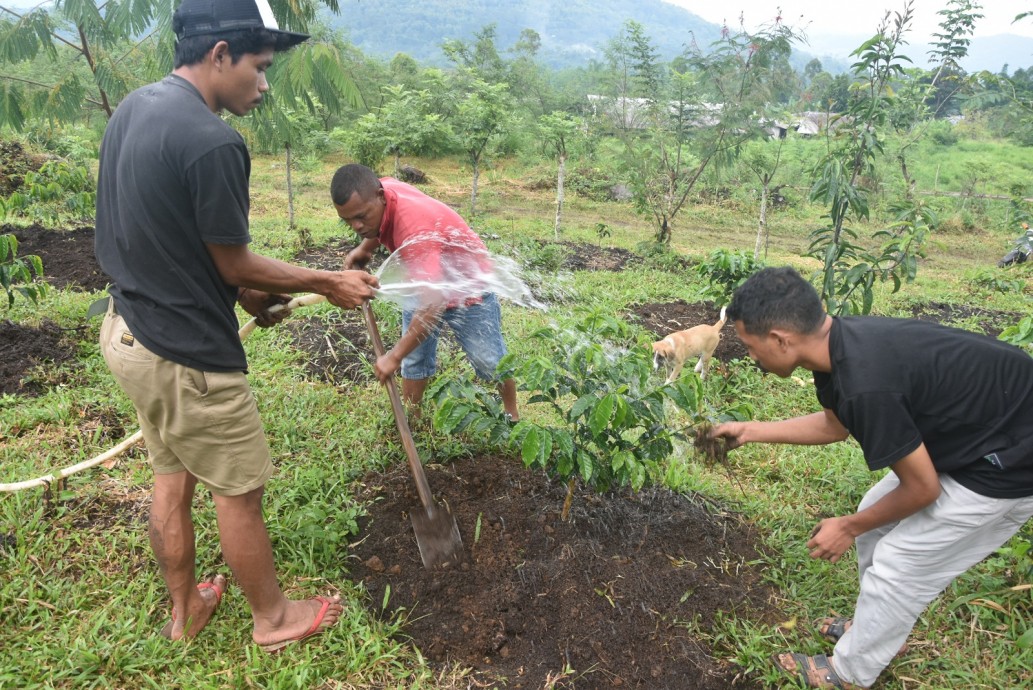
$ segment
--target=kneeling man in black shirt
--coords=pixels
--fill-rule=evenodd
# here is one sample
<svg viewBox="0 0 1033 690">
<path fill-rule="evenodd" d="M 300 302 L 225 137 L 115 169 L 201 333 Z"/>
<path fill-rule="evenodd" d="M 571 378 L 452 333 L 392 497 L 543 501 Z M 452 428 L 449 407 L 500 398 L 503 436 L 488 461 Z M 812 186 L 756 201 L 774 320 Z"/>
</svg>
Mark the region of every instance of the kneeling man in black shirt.
<svg viewBox="0 0 1033 690">
<path fill-rule="evenodd" d="M 770 372 L 786 378 L 799 366 L 812 372 L 821 412 L 776 422 L 733 422 L 716 426 L 711 435 L 728 439 L 730 449 L 749 443 L 828 444 L 854 436 L 871 470 L 891 469 L 865 496 L 854 514 L 821 520 L 807 543 L 813 557 L 835 562 L 856 542 L 861 587 L 852 619 L 827 619 L 821 633 L 837 641 L 832 657 L 784 653 L 776 661 L 785 671 L 799 675 L 809 687 L 869 687 L 900 650 L 923 609 L 958 576 L 1004 544 L 1033 514 L 1033 359 L 1022 350 L 989 337 L 920 321 L 870 317 L 830 317 L 813 287 L 791 268 L 768 268 L 753 276 L 736 291 L 727 313 L 753 359 Z"/>
</svg>

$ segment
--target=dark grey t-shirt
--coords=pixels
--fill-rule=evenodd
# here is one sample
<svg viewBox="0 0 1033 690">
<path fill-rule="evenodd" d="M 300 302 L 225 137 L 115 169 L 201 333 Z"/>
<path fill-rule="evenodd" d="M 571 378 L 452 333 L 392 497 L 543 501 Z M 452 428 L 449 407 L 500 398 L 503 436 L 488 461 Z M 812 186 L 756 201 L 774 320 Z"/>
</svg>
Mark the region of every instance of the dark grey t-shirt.
<svg viewBox="0 0 1033 690">
<path fill-rule="evenodd" d="M 857 440 L 872 471 L 890 466 L 924 443 L 938 472 L 947 474 L 976 493 L 995 498 L 1015 498 L 1033 495 L 1033 359 L 1020 349 L 986 336 L 915 320 L 868 317 L 834 318 L 829 341 L 832 373 L 815 372 L 814 379 L 820 404 L 831 410 Z"/>
<path fill-rule="evenodd" d="M 247 361 L 237 333 L 239 325 L 234 310 L 237 288 L 223 282 L 204 244 L 245 245 L 251 241 L 248 229 L 250 159 L 242 137 L 208 108 L 200 94 L 188 81 L 171 74 L 162 81 L 138 89 L 124 99 L 111 117 L 101 145 L 98 185 L 95 250 L 100 265 L 113 281 L 110 291 L 131 332 L 149 349 L 165 358 L 190 367 L 208 371 L 245 371 Z"/>
</svg>

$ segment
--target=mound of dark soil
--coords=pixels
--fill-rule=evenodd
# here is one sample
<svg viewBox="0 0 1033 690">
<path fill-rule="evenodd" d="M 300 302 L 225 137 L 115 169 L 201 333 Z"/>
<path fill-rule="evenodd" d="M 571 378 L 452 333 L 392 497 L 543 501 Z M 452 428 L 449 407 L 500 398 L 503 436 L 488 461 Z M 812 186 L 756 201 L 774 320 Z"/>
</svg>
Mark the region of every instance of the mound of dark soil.
<svg viewBox="0 0 1033 690">
<path fill-rule="evenodd" d="M 313 379 L 325 381 L 335 385 L 340 385 L 346 382 L 365 382 L 371 379 L 372 373 L 369 363 L 373 361 L 374 355 L 364 320 L 358 310 L 333 312 L 328 321 L 314 318 L 297 318 L 285 321 L 282 326 L 291 332 L 294 346 L 307 354 L 306 370 Z"/>
<path fill-rule="evenodd" d="M 1020 320 L 1024 315 L 1015 312 L 1001 311 L 963 305 L 934 302 L 924 304 L 914 305 L 911 310 L 915 318 L 940 324 L 951 325 L 975 319 L 985 334 L 996 338 L 1004 329 Z"/>
<path fill-rule="evenodd" d="M 0 394 L 15 394 L 31 397 L 41 394 L 48 386 L 47 382 L 29 376 L 34 369 L 46 365 L 52 372 L 62 363 L 74 357 L 76 353 L 75 344 L 66 340 L 64 331 L 52 321 L 44 319 L 38 327 L 23 326 L 7 320 L 0 321 Z"/>
<path fill-rule="evenodd" d="M 649 303 L 634 307 L 628 315 L 637 320 L 646 330 L 655 334 L 658 340 L 674 332 L 702 324 L 712 324 L 717 322 L 721 310 L 710 303 L 690 303 L 680 300 L 675 302 L 665 303 Z M 729 320 L 722 329 L 720 341 L 713 357 L 722 362 L 728 362 L 735 359 L 748 359 L 747 349 L 736 333 L 733 325 Z"/>
<path fill-rule="evenodd" d="M 619 272 L 629 267 L 642 262 L 642 257 L 631 251 L 617 247 L 603 247 L 588 243 L 560 242 L 559 244 L 567 249 L 567 255 L 564 260 L 563 268 L 572 271 L 610 271 Z"/>
<path fill-rule="evenodd" d="M 760 687 L 740 677 L 738 669 L 715 657 L 697 631 L 708 631 L 720 611 L 767 621 L 781 620 L 770 606 L 771 594 L 750 562 L 758 558 L 750 528 L 734 515 L 700 498 L 653 487 L 636 494 L 625 491 L 599 496 L 580 490 L 566 523 L 559 518 L 567 488 L 507 457 L 475 457 L 427 468 L 432 492 L 452 508 L 462 536 L 466 561 L 456 568 L 430 571 L 423 569 L 408 512 L 420 508 L 413 481 L 404 467 L 365 478 L 370 511 L 352 555 L 351 576 L 365 584 L 374 614 L 386 617 L 402 614 L 407 621 L 402 630 L 428 659 L 443 666 L 455 661 L 475 669 L 481 682 L 491 687 L 674 688 L 685 690 Z"/>
<path fill-rule="evenodd" d="M 0 145 L 0 197 L 6 197 L 21 187 L 24 182 L 24 177 L 27 172 L 37 172 L 47 160 L 52 157 L 46 154 L 27 152 L 20 142 L 7 140 L 1 140 Z"/>
<path fill-rule="evenodd" d="M 28 228 L 2 227 L 0 233 L 9 234 L 13 233 L 19 242 L 18 256 L 37 255 L 43 260 L 43 280 L 56 288 L 82 291 L 98 291 L 106 288 L 110 280 L 103 272 L 96 260 L 94 250 L 94 229 L 90 227 L 62 230 L 51 230 L 35 225 Z"/>
</svg>

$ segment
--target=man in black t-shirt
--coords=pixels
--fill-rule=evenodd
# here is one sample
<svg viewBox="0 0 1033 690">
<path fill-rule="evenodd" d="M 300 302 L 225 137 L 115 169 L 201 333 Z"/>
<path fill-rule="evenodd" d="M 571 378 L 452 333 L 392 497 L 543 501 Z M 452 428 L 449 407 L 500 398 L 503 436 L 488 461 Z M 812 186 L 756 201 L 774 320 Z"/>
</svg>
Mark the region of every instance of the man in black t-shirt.
<svg viewBox="0 0 1033 690">
<path fill-rule="evenodd" d="M 727 313 L 751 355 L 764 369 L 786 378 L 799 366 L 812 372 L 822 412 L 776 422 L 733 422 L 716 426 L 711 435 L 728 439 L 730 449 L 749 443 L 826 444 L 855 437 L 871 470 L 892 469 L 867 493 L 854 514 L 820 520 L 807 543 L 811 556 L 835 562 L 856 542 L 861 586 L 852 619 L 827 619 L 822 634 L 837 640 L 833 657 L 780 653 L 776 663 L 812 687 L 869 687 L 900 650 L 920 613 L 950 582 L 1005 543 L 1033 514 L 1033 358 L 1021 350 L 988 337 L 920 321 L 867 317 L 829 317 L 813 287 L 791 268 L 771 268 L 754 275 L 736 291 Z"/>
<path fill-rule="evenodd" d="M 251 253 L 248 220 L 250 159 L 242 137 L 219 117 L 221 110 L 242 116 L 258 106 L 268 86 L 265 75 L 276 52 L 290 48 L 308 36 L 279 30 L 267 0 L 182 0 L 172 20 L 177 39 L 174 71 L 160 82 L 137 89 L 118 104 L 100 146 L 95 248 L 100 265 L 113 280 L 110 304 L 101 332 L 101 345 L 108 366 L 136 408 L 154 474 L 149 530 L 152 547 L 171 597 L 171 618 L 161 633 L 170 639 L 193 638 L 208 623 L 227 585 L 222 575 L 197 583 L 192 500 L 198 482 L 210 490 L 215 505 L 222 552 L 253 610 L 253 640 L 269 653 L 335 624 L 343 609 L 338 596 L 288 600 L 280 588 L 262 510 L 263 487 L 274 471 L 255 401 L 246 378 L 246 358 L 237 333 L 236 302 L 266 327 L 283 318 L 268 308 L 287 301 L 289 292 L 317 292 L 339 307 L 354 308 L 373 296 L 376 279 L 363 271 L 330 272 L 299 267 Z"/>
</svg>

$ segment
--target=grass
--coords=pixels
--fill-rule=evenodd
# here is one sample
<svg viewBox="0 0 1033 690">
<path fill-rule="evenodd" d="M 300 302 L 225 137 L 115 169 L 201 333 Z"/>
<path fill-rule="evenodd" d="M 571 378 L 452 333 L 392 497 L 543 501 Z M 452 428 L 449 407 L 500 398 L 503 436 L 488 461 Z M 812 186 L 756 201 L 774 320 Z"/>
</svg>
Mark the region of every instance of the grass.
<svg viewBox="0 0 1033 690">
<path fill-rule="evenodd" d="M 417 650 L 405 644 L 403 621 L 379 622 L 366 611 L 373 603 L 349 574 L 348 548 L 363 510 L 354 487 L 365 471 L 403 462 L 386 396 L 376 384 L 335 387 L 308 381 L 303 374 L 304 355 L 293 349 L 286 330 L 257 331 L 246 343 L 255 390 L 278 472 L 268 487 L 266 509 L 282 584 L 294 596 L 339 591 L 350 606 L 336 630 L 281 657 L 269 658 L 250 643 L 250 617 L 242 595 L 232 584 L 219 614 L 198 640 L 171 645 L 154 635 L 167 618 L 167 599 L 147 543 L 145 525 L 150 475 L 140 450 L 131 451 L 114 469 L 99 468 L 75 475 L 62 486 L 0 496 L 0 687 L 89 688 L 459 688 L 470 684 L 465 669 L 431 670 Z M 822 448 L 754 446 L 731 453 L 729 469 L 704 467 L 682 447 L 665 466 L 666 483 L 677 490 L 697 491 L 735 506 L 757 525 L 767 548 L 761 569 L 778 590 L 785 621 L 760 622 L 727 615 L 712 630 L 698 630 L 720 654 L 773 684 L 779 680 L 766 659 L 777 650 L 827 651 L 808 623 L 833 611 L 850 613 L 856 593 L 855 567 L 849 555 L 837 564 L 810 560 L 802 543 L 820 517 L 850 512 L 875 478 L 866 470 L 858 448 L 850 442 Z M 0 397 L 0 482 L 24 480 L 101 453 L 120 439 L 113 422 L 128 434 L 136 429 L 134 413 L 103 365 L 96 343 L 100 320 L 84 323 L 85 308 L 98 296 L 52 290 L 39 310 L 20 300 L 4 317 L 29 325 L 46 316 L 62 325 L 79 344 L 79 359 L 58 372 L 42 370 L 35 375 L 57 383 L 41 398 Z M 964 575 L 921 616 L 912 638 L 914 653 L 892 665 L 877 687 L 895 690 L 952 687 L 1019 688 L 1033 683 L 1033 650 L 1015 645 L 1033 616 L 1033 601 L 1015 560 L 1002 553 Z M 1000 292 L 977 286 L 979 270 L 994 266 L 1014 234 L 1002 224 L 1005 202 L 967 203 L 937 199 L 945 215 L 967 213 L 977 229 L 933 235 L 916 281 L 895 295 L 880 286 L 875 304 L 882 314 L 908 314 L 911 305 L 934 301 L 1029 313 L 1030 269 L 1008 271 L 1025 289 Z M 619 314 L 633 303 L 697 299 L 701 287 L 693 271 L 664 272 L 638 267 L 618 273 L 537 274 L 535 281 L 550 289 L 551 309 L 545 313 L 504 305 L 504 328 L 512 351 L 532 355 L 531 331 L 582 306 Z M 524 187 L 518 165 L 501 162 L 483 174 L 475 228 L 488 235 L 492 250 L 501 253 L 553 235 L 553 193 Z M 727 205 L 688 207 L 678 220 L 672 248 L 694 261 L 716 248 L 752 249 L 757 228 L 752 208 L 741 200 Z M 759 418 L 776 419 L 817 409 L 806 374 L 784 381 L 732 366 L 730 379 L 714 376 L 706 382 L 708 396 L 749 401 Z M 287 260 L 300 248 L 299 235 L 288 228 L 282 160 L 257 157 L 252 173 L 252 228 L 256 251 Z M 562 239 L 632 249 L 652 236 L 652 229 L 626 205 L 567 196 Z M 326 160 L 295 173 L 297 222 L 320 245 L 354 236 L 333 214 L 326 187 L 338 160 Z M 807 272 L 818 265 L 800 256 L 822 210 L 805 206 L 771 214 L 769 265 L 789 263 Z M 446 161 L 418 160 L 431 180 L 427 190 L 466 214 L 469 207 L 469 174 Z M 199 573 L 225 570 L 218 547 L 211 500 L 200 494 L 196 501 Z M 420 442 L 440 460 L 478 450 L 475 439 L 445 438 L 422 428 Z M 376 305 L 384 333 L 395 333 L 398 320 L 390 305 Z M 323 304 L 305 313 L 331 319 L 334 310 Z M 612 234 L 599 239 L 596 225 L 603 222 Z M 447 368 L 465 366 L 460 359 L 445 357 Z M 957 174 L 942 172 L 940 189 Z M 876 207 L 871 230 L 883 222 Z"/>
</svg>

